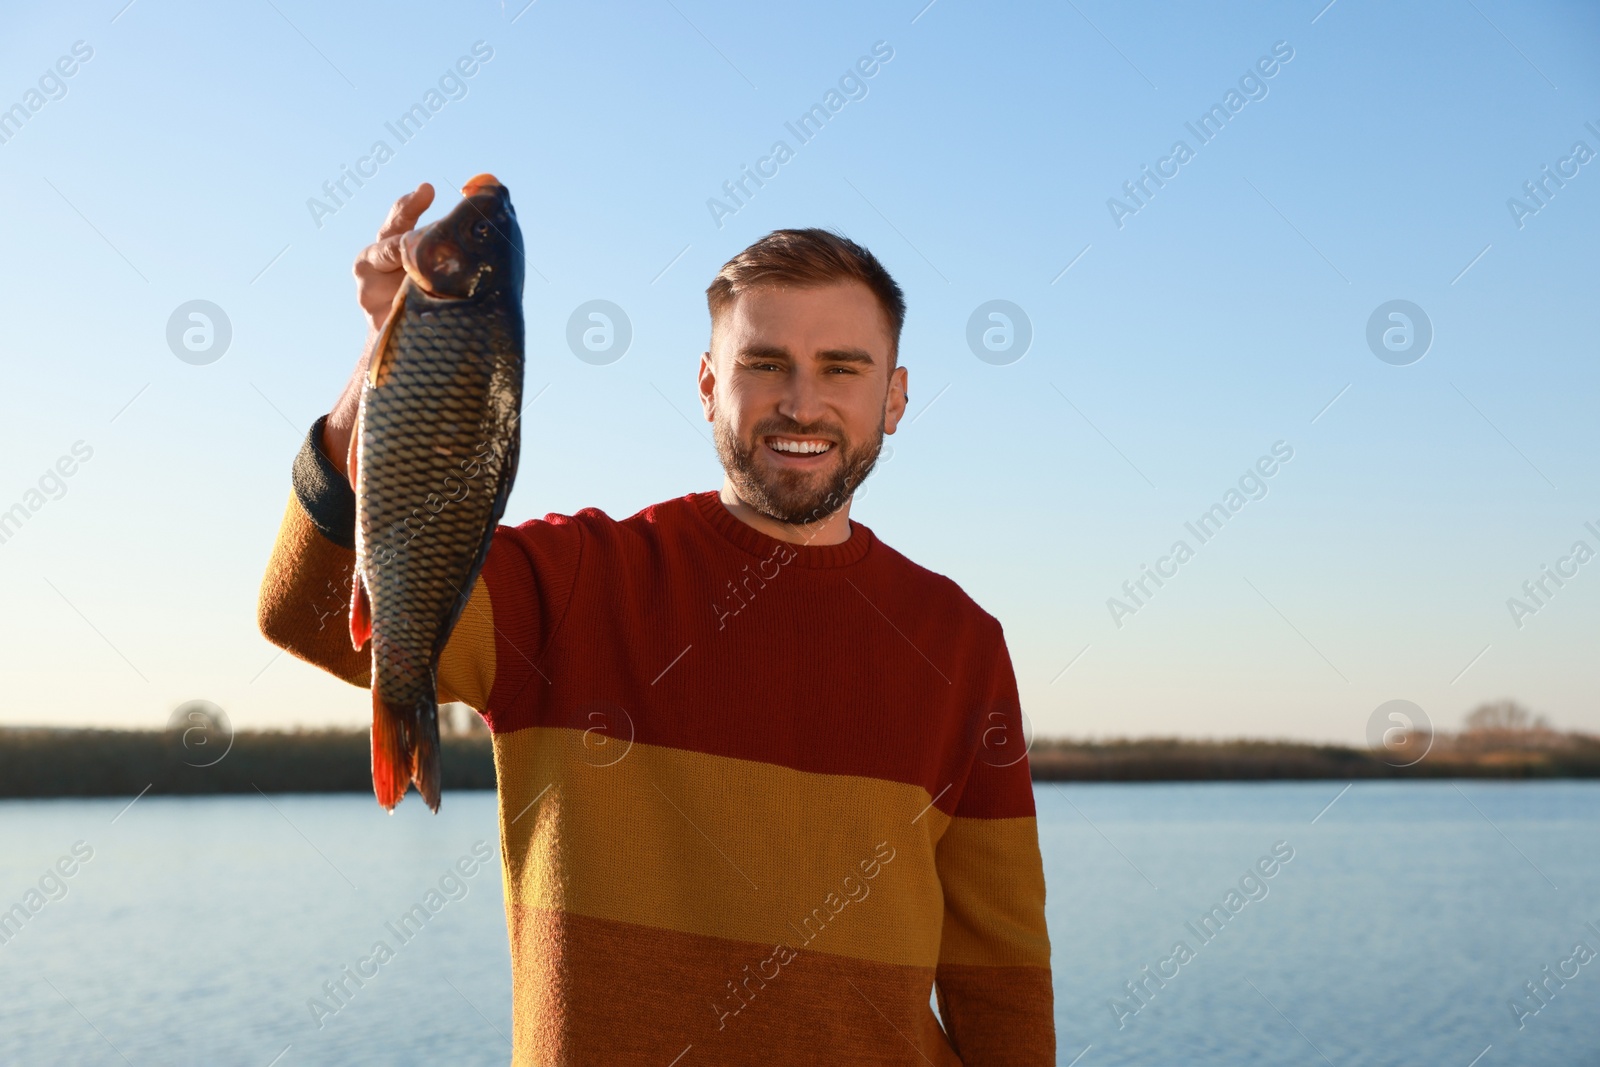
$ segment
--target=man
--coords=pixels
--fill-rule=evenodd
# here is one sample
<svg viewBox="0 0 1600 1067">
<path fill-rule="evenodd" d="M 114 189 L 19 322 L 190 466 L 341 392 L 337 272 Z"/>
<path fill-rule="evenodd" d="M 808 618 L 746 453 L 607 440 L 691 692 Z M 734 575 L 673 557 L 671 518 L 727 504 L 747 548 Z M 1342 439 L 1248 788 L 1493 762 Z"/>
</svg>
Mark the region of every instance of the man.
<svg viewBox="0 0 1600 1067">
<path fill-rule="evenodd" d="M 1054 1064 L 1054 1036 L 1043 876 L 1014 674 L 1000 624 L 947 579 L 911 563 L 849 517 L 850 500 L 907 408 L 907 369 L 896 364 L 905 305 L 900 288 L 867 250 L 820 229 L 773 232 L 726 263 L 708 289 L 712 339 L 699 364 L 699 395 L 727 476 L 720 490 L 660 502 L 620 522 L 593 508 L 500 529 L 439 667 L 440 700 L 461 699 L 482 713 L 493 735 L 513 976 L 515 1064 Z M 314 426 L 294 466 L 294 490 L 261 592 L 260 627 L 271 641 L 357 685 L 369 685 L 368 655 L 356 653 L 327 600 L 351 588 L 354 498 L 344 470 L 366 356 L 337 406 Z M 402 199 L 355 267 L 358 295 L 376 337 L 401 278 L 398 244 L 434 197 L 427 183 Z M 550 460 L 523 453 L 524 469 Z"/>
</svg>

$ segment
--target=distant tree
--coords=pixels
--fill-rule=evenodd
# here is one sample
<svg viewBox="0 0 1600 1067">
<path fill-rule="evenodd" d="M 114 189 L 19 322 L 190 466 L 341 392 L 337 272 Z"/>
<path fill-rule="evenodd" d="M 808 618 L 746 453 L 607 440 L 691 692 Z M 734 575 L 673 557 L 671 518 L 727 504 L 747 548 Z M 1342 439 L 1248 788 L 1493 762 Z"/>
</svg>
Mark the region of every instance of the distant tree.
<svg viewBox="0 0 1600 1067">
<path fill-rule="evenodd" d="M 1483 703 L 1465 717 L 1465 728 L 1468 733 L 1492 731 L 1519 732 L 1550 729 L 1550 725 L 1544 715 L 1532 716 L 1528 709 L 1508 698 L 1497 701 Z"/>
</svg>

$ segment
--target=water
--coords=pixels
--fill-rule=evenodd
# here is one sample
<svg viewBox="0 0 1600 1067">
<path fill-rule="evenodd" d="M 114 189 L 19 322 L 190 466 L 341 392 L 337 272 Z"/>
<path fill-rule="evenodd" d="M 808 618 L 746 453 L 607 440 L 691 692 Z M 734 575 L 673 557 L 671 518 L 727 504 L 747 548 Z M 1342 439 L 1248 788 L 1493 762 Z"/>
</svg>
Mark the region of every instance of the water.
<svg viewBox="0 0 1600 1067">
<path fill-rule="evenodd" d="M 1092 1044 L 1079 1067 L 1095 1064 L 1444 1064 L 1466 1067 L 1488 1047 L 1477 1067 L 1600 1062 L 1600 957 L 1583 967 L 1521 1030 L 1507 1002 L 1548 963 L 1554 969 L 1580 939 L 1600 951 L 1600 937 L 1582 924 L 1600 925 L 1600 783 L 1357 783 L 1319 817 L 1343 783 L 1038 786 L 1052 938 L 1060 1063 Z M 1280 840 L 1295 853 L 1209 944 L 1188 930 Z M 1181 939 L 1195 955 L 1137 1012 L 1120 1016 L 1109 1006 L 1129 982 L 1167 956 Z"/>
<path fill-rule="evenodd" d="M 1521 985 L 1557 968 L 1580 940 L 1600 950 L 1600 885 L 1600 783 L 1357 783 L 1331 805 L 1343 783 L 1038 786 L 1053 945 L 1060 1063 L 1109 1064 L 1473 1064 L 1574 1064 L 1600 1061 L 1600 958 L 1585 965 L 1519 1026 L 1508 1000 L 1538 1007 Z M 455 792 L 435 818 L 412 798 L 387 819 L 363 795 L 168 799 L 0 802 L 0 909 L 45 882 L 53 898 L 0 950 L 0 1062 L 8 1064 L 247 1064 L 394 1063 L 505 1064 L 509 1059 L 510 985 L 493 795 Z M 315 1018 L 306 1003 L 381 940 L 400 944 L 387 926 L 418 902 L 439 909 L 335 1014 Z M 1207 942 L 1190 929 L 1274 847 L 1292 858 L 1246 884 L 1227 923 Z M 470 877 L 448 876 L 459 860 L 475 868 L 474 844 L 494 859 Z M 73 867 L 72 846 L 81 840 L 93 857 Z M 1129 997 L 1124 983 L 1144 980 L 1145 1002 Z M 63 856 L 71 878 L 45 877 Z M 1142 968 L 1170 975 L 1158 987 Z"/>
</svg>

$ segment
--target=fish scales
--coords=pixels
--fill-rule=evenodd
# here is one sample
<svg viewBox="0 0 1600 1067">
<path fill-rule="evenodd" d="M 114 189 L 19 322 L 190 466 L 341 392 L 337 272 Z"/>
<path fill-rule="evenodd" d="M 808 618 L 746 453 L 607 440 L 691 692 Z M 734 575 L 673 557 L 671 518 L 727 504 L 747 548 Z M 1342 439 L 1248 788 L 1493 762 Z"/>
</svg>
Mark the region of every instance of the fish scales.
<svg viewBox="0 0 1600 1067">
<path fill-rule="evenodd" d="M 358 646 L 369 632 L 373 654 L 373 786 L 381 804 L 392 810 L 412 781 L 433 811 L 439 807 L 439 766 L 436 674 L 438 657 L 469 596 L 515 474 L 523 367 L 520 238 L 508 197 L 497 183 L 490 194 L 471 195 L 448 217 L 418 232 L 406 247 L 406 275 L 361 399 L 356 452 L 357 544 L 351 633 Z M 474 262 L 471 230 L 475 225 L 485 262 Z M 480 220 L 499 219 L 487 235 Z"/>
<path fill-rule="evenodd" d="M 371 571 L 368 592 L 373 614 L 375 652 L 395 670 L 382 674 L 384 696 L 397 702 L 412 702 L 422 686 L 431 684 L 423 662 L 406 671 L 404 659 L 389 650 L 431 649 L 443 626 L 452 620 L 438 618 L 433 606 L 444 602 L 447 589 L 463 595 L 481 533 L 492 523 L 493 488 L 500 480 L 505 450 L 481 446 L 510 436 L 510 413 L 483 400 L 516 392 L 516 383 L 507 383 L 475 316 L 451 324 L 451 311 L 426 312 L 440 322 L 430 325 L 407 301 L 406 318 L 396 329 L 397 352 L 382 387 L 366 392 L 362 491 L 369 504 L 364 514 L 367 551 L 382 564 Z M 476 477 L 468 477 L 461 467 L 463 460 L 475 460 Z M 417 419 L 418 412 L 427 412 L 426 424 Z"/>
</svg>

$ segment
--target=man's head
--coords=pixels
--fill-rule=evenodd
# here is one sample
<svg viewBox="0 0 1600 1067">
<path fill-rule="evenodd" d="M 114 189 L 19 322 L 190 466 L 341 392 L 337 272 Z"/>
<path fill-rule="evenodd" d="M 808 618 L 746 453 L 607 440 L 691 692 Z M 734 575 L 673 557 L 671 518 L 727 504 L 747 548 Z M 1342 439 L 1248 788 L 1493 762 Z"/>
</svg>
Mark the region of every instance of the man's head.
<svg viewBox="0 0 1600 1067">
<path fill-rule="evenodd" d="M 819 229 L 773 231 L 727 262 L 706 291 L 712 322 L 710 348 L 702 357 L 699 378 L 703 410 L 713 426 L 718 455 L 741 500 L 762 513 L 787 524 L 817 523 L 842 507 L 875 465 L 884 433 L 893 433 L 906 407 L 907 371 L 896 363 L 906 303 L 899 287 L 870 252 L 844 237 Z"/>
</svg>

